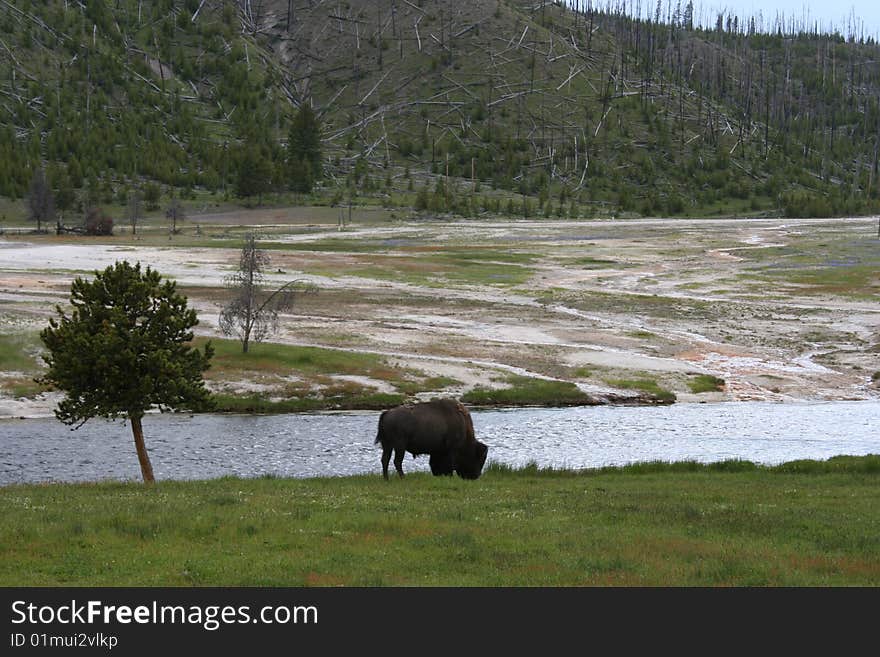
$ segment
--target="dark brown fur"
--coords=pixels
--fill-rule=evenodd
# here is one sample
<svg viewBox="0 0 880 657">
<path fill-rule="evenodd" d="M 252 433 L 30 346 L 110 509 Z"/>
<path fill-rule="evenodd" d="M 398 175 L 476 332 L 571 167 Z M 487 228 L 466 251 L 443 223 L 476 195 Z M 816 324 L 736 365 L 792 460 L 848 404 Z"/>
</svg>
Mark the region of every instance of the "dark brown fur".
<svg viewBox="0 0 880 657">
<path fill-rule="evenodd" d="M 436 475 L 451 475 L 454 471 L 464 478 L 475 479 L 480 476 L 489 449 L 486 445 L 476 440 L 471 416 L 467 409 L 455 399 L 436 399 L 429 402 L 404 405 L 383 412 L 380 416 L 376 443 L 383 446 L 382 462 L 384 478 L 388 479 L 388 464 L 394 451 L 394 464 L 399 476 L 403 477 L 403 459 L 406 451 L 414 455 L 429 454 L 432 473 Z"/>
</svg>

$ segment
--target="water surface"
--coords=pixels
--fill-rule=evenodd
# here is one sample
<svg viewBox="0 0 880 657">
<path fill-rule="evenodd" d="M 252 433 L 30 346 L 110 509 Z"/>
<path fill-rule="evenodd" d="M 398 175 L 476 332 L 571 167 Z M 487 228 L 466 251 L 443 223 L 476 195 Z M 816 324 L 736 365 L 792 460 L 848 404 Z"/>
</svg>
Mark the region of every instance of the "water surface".
<svg viewBox="0 0 880 657">
<path fill-rule="evenodd" d="M 594 407 L 473 411 L 476 436 L 489 446 L 489 460 L 515 466 L 535 462 L 541 466 L 584 468 L 657 460 L 710 462 L 738 458 L 769 465 L 801 458 L 825 459 L 835 455 L 880 453 L 880 401 L 793 403 L 747 402 L 707 404 L 680 404 L 658 407 Z M 249 477 L 267 474 L 296 477 L 381 473 L 379 446 L 374 445 L 378 414 L 361 412 L 254 416 L 248 415 L 149 415 L 143 420 L 146 441 L 157 479 L 199 479 L 233 475 Z M 26 482 L 140 479 L 140 472 L 128 423 L 93 420 L 75 431 L 49 418 L 0 421 L 0 485 Z M 404 471 L 429 471 L 427 457 L 406 458 Z"/>
</svg>

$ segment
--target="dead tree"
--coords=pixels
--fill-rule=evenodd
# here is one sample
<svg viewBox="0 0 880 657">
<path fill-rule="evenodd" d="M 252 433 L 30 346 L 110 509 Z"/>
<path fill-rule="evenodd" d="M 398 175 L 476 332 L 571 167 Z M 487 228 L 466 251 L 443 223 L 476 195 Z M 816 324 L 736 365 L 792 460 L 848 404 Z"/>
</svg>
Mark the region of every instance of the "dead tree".
<svg viewBox="0 0 880 657">
<path fill-rule="evenodd" d="M 55 215 L 54 198 L 44 170 L 41 168 L 35 171 L 31 181 L 28 197 L 29 220 L 37 222 L 37 232 L 42 232 L 41 222 L 48 222 L 53 220 Z"/>
<path fill-rule="evenodd" d="M 185 220 L 185 212 L 182 204 L 180 200 L 176 198 L 172 198 L 169 206 L 166 212 L 166 218 L 171 219 L 171 234 L 178 234 L 177 222 Z"/>
<path fill-rule="evenodd" d="M 237 269 L 226 278 L 226 287 L 234 292 L 234 297 L 222 310 L 219 317 L 219 325 L 222 332 L 227 335 L 233 335 L 241 341 L 243 353 L 248 353 L 250 341 L 260 342 L 277 330 L 279 314 L 290 310 L 293 306 L 296 293 L 313 293 L 318 290 L 314 285 L 299 279 L 289 281 L 271 293 L 264 292 L 265 272 L 270 264 L 270 258 L 266 251 L 257 248 L 254 234 L 248 234 L 243 245 Z"/>
<path fill-rule="evenodd" d="M 136 189 L 131 191 L 128 197 L 126 215 L 132 229 L 132 235 L 136 234 L 137 225 L 143 217 L 143 209 L 142 196 L 140 191 Z"/>
</svg>

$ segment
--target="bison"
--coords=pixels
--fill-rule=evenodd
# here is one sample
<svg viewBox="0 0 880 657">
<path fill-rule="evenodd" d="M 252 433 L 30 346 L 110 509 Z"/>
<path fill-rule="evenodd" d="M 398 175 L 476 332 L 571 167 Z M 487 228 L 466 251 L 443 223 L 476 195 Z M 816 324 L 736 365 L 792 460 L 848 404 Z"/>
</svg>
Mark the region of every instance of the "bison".
<svg viewBox="0 0 880 657">
<path fill-rule="evenodd" d="M 475 479 L 480 476 L 489 448 L 475 438 L 472 420 L 468 411 L 460 402 L 452 399 L 436 399 L 428 402 L 403 405 L 384 411 L 380 416 L 375 444 L 382 444 L 383 453 L 381 458 L 384 478 L 388 480 L 388 466 L 393 450 L 395 467 L 400 477 L 404 476 L 402 465 L 406 450 L 415 455 L 429 454 L 431 471 L 435 475 L 450 475 L 455 472 L 464 479 Z"/>
</svg>

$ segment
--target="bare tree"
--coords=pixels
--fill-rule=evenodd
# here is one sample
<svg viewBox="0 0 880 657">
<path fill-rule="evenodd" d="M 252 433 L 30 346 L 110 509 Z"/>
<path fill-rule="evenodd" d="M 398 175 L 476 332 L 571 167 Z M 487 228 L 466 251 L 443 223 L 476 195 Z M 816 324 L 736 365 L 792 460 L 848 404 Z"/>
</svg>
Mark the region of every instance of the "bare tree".
<svg viewBox="0 0 880 657">
<path fill-rule="evenodd" d="M 172 223 L 171 228 L 171 234 L 177 234 L 178 231 L 177 226 L 177 221 L 182 221 L 186 218 L 184 209 L 181 201 L 177 198 L 172 198 L 169 206 L 166 212 L 166 217 L 170 219 Z"/>
<path fill-rule="evenodd" d="M 222 310 L 219 317 L 219 326 L 225 335 L 234 335 L 241 341 L 243 352 L 247 354 L 250 341 L 259 342 L 276 331 L 278 324 L 278 314 L 291 310 L 297 293 L 314 293 L 317 289 L 314 285 L 299 279 L 289 281 L 273 292 L 269 293 L 264 292 L 265 272 L 270 264 L 270 258 L 266 251 L 257 248 L 255 236 L 251 233 L 245 237 L 237 270 L 226 278 L 226 287 L 234 291 L 235 296 Z"/>
<path fill-rule="evenodd" d="M 47 179 L 44 169 L 40 168 L 35 171 L 31 181 L 28 198 L 29 219 L 37 222 L 37 231 L 42 232 L 41 222 L 48 222 L 53 220 L 55 215 L 54 198 L 52 191 Z"/>
<path fill-rule="evenodd" d="M 238 0 L 238 6 L 241 16 L 242 25 L 246 27 L 251 34 L 255 35 L 262 30 L 261 26 L 265 16 L 264 2 L 261 0 Z M 288 23 L 290 18 L 289 16 L 290 9 L 288 9 Z"/>
<path fill-rule="evenodd" d="M 143 209 L 142 196 L 139 189 L 134 189 L 129 193 L 127 204 L 127 218 L 131 226 L 133 235 L 136 234 L 136 229 L 138 224 L 143 217 Z"/>
</svg>

